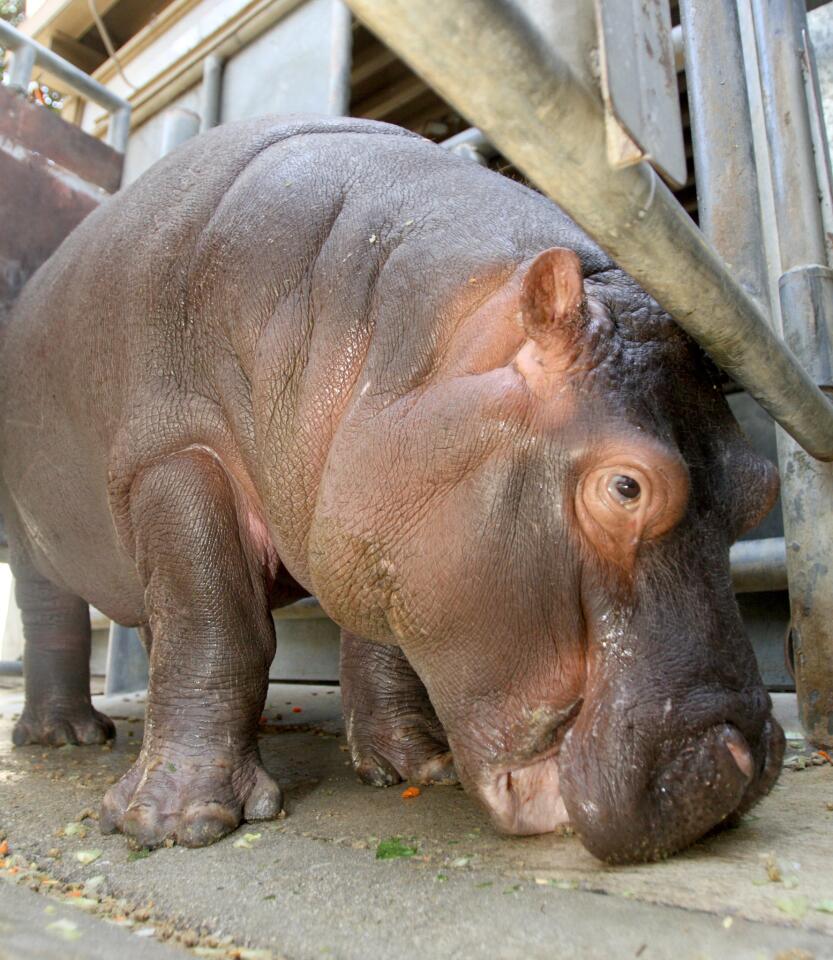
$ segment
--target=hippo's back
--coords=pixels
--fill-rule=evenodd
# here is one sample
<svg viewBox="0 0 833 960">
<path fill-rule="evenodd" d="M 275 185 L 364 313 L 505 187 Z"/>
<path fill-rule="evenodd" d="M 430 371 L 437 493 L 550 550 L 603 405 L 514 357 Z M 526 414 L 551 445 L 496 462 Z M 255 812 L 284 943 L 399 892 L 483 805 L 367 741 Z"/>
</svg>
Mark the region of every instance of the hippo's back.
<svg viewBox="0 0 833 960">
<path fill-rule="evenodd" d="M 555 206 L 533 192 L 396 127 L 362 120 L 296 117 L 260 119 L 222 126 L 184 145 L 87 218 L 28 283 L 3 328 L 0 343 L 0 473 L 23 526 L 70 587 L 106 610 L 107 599 L 88 585 L 106 580 L 105 595 L 118 590 L 131 569 L 109 512 L 114 484 L 126 484 L 141 463 L 194 443 L 209 445 L 255 480 L 265 466 L 256 448 L 259 422 L 311 423 L 304 410 L 321 411 L 346 384 L 342 359 L 352 358 L 373 317 L 376 352 L 395 389 L 429 364 L 453 290 L 486 266 L 521 261 L 549 245 L 577 248 L 588 273 L 609 267 L 609 260 Z M 72 583 L 63 572 L 85 554 L 102 558 L 94 575 Z M 277 381 L 287 409 L 273 411 Z M 294 452 L 273 447 L 271 459 Z M 322 452 L 327 442 L 326 430 L 318 430 Z"/>
</svg>

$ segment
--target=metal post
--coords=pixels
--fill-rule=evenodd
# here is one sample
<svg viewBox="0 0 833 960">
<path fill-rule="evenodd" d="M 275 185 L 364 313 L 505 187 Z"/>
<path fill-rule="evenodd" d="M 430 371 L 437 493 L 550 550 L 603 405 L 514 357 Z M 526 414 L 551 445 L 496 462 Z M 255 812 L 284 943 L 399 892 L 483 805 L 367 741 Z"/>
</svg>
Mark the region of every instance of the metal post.
<svg viewBox="0 0 833 960">
<path fill-rule="evenodd" d="M 149 675 L 148 666 L 148 659 L 137 630 L 111 623 L 105 675 L 105 695 L 133 692 L 147 688 Z"/>
<path fill-rule="evenodd" d="M 349 0 L 354 12 L 450 103 L 480 129 L 511 162 L 556 201 L 696 339 L 720 366 L 745 388 L 812 455 L 825 460 L 833 459 L 833 406 L 769 327 L 767 315 L 738 283 L 673 196 L 646 162 L 615 170 L 607 164 L 604 109 L 598 96 L 576 79 L 557 49 L 557 38 L 548 43 L 515 5 L 497 0 L 457 0 L 452 4 L 421 0 Z M 578 6 L 592 16 L 592 5 L 583 2 Z"/>
<path fill-rule="evenodd" d="M 352 17 L 349 7 L 341 0 L 335 0 L 332 6 L 331 39 L 330 87 L 328 95 L 327 114 L 334 116 L 345 116 L 350 114 L 350 103 L 352 56 Z"/>
<path fill-rule="evenodd" d="M 201 94 L 200 125 L 200 133 L 219 125 L 220 120 L 222 84 L 222 76 L 224 63 L 223 58 L 216 54 L 210 54 L 203 60 L 203 76 Z"/>
<path fill-rule="evenodd" d="M 20 46 L 10 54 L 9 75 L 9 86 L 27 93 L 35 64 L 35 50 L 28 46 Z"/>
<path fill-rule="evenodd" d="M 197 134 L 200 128 L 200 117 L 192 111 L 181 108 L 173 108 L 165 112 L 163 119 L 162 140 L 160 156 L 164 156 L 183 143 Z"/>
<path fill-rule="evenodd" d="M 813 122 L 807 100 L 807 79 L 812 77 L 812 52 L 808 40 L 804 0 L 751 0 L 771 171 L 781 275 L 779 286 L 781 319 L 786 342 L 818 384 L 832 384 L 831 353 L 833 341 L 833 273 L 827 264 L 824 222 L 819 197 L 830 185 L 819 183 L 819 171 L 827 169 L 826 164 L 816 162 L 814 139 Z M 796 682 L 801 720 L 811 742 L 824 747 L 833 747 L 833 466 L 815 461 L 779 430 L 778 442 L 783 491 L 783 507 Z"/>
<path fill-rule="evenodd" d="M 750 109 L 744 66 L 739 19 L 735 0 L 680 0 L 680 9 L 688 97 L 700 227 L 742 286 L 764 304 L 768 304 L 768 272 L 762 231 L 761 210 Z"/>
<path fill-rule="evenodd" d="M 107 143 L 115 150 L 121 153 L 125 153 L 129 136 L 131 117 L 131 111 L 129 107 L 118 109 L 110 115 L 110 119 L 107 138 Z"/>
</svg>

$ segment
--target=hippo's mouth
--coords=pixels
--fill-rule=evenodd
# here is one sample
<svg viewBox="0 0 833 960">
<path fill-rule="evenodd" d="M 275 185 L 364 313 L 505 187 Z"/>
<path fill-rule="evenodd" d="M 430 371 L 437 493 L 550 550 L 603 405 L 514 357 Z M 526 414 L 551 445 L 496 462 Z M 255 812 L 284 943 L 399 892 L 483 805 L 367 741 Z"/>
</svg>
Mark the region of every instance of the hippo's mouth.
<svg viewBox="0 0 833 960">
<path fill-rule="evenodd" d="M 569 819 L 561 792 L 558 761 L 558 754 L 554 754 L 533 761 L 525 766 L 517 767 L 498 774 L 481 789 L 480 795 L 489 812 L 496 827 L 503 832 L 516 835 L 527 835 L 551 832 L 568 823 Z"/>
<path fill-rule="evenodd" d="M 554 740 L 549 748 L 528 761 L 520 761 L 494 773 L 485 781 L 478 792 L 496 827 L 502 832 L 515 835 L 531 835 L 552 832 L 569 824 L 569 817 L 561 791 L 559 764 L 559 756 L 564 739 L 576 719 L 581 705 L 580 701 L 570 710 L 568 718 L 554 733 Z"/>
</svg>

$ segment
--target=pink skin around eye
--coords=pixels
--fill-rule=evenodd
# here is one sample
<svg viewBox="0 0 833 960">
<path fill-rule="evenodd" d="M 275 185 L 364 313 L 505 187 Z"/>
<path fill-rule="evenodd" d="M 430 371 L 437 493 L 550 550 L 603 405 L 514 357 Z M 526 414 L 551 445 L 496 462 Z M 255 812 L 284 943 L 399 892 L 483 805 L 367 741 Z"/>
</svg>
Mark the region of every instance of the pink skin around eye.
<svg viewBox="0 0 833 960">
<path fill-rule="evenodd" d="M 640 542 L 661 536 L 678 522 L 684 511 L 688 493 L 687 470 L 679 458 L 644 444 L 642 450 L 624 452 L 612 451 L 583 474 L 577 486 L 576 499 L 576 514 L 585 536 L 601 555 L 622 566 L 630 566 Z M 630 498 L 622 494 L 620 487 L 637 494 Z"/>
</svg>

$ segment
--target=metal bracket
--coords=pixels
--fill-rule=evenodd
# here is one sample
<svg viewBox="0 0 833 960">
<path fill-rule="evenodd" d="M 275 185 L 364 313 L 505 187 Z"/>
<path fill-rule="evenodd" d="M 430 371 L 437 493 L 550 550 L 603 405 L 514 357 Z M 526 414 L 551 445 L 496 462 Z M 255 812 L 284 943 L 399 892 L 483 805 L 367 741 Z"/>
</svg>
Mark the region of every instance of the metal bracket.
<svg viewBox="0 0 833 960">
<path fill-rule="evenodd" d="M 669 0 L 596 0 L 602 92 L 605 107 L 608 160 L 615 169 L 648 159 L 667 180 L 680 188 L 687 180 L 687 167 L 671 23 Z"/>
</svg>

